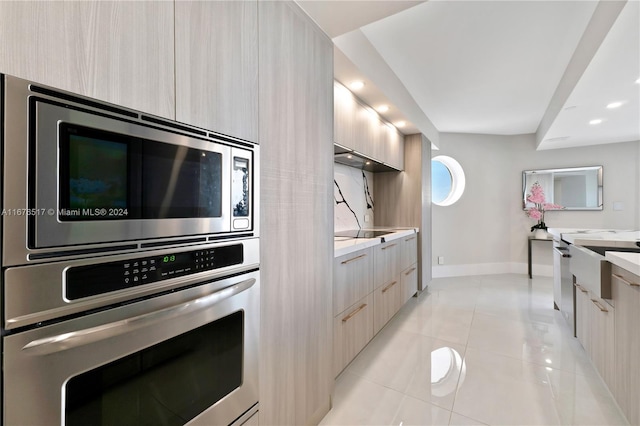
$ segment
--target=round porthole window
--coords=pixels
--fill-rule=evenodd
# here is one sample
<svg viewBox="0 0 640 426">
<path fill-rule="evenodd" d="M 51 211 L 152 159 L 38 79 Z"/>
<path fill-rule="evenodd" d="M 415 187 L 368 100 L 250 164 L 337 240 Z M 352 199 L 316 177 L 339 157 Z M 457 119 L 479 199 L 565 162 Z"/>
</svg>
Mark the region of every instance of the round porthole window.
<svg viewBox="0 0 640 426">
<path fill-rule="evenodd" d="M 437 205 L 442 206 L 447 206 L 451 205 L 460 199 L 464 191 L 465 185 L 465 176 L 461 165 L 454 159 L 448 156 L 441 155 L 432 158 L 432 202 Z"/>
</svg>

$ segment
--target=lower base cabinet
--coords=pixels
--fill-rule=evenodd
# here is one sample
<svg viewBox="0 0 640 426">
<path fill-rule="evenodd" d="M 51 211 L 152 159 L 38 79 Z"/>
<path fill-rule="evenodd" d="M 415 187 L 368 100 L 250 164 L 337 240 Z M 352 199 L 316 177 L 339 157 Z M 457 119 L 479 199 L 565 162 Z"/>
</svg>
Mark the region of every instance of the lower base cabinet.
<svg viewBox="0 0 640 426">
<path fill-rule="evenodd" d="M 576 335 L 596 369 L 607 386 L 612 390 L 615 384 L 615 335 L 614 322 L 615 314 L 614 307 L 606 301 L 597 297 L 580 284 L 575 282 L 576 294 Z"/>
<path fill-rule="evenodd" d="M 578 283 L 574 283 L 575 291 L 575 317 L 576 337 L 583 347 L 586 353 L 589 354 L 590 350 L 590 334 L 591 304 L 588 290 Z"/>
<path fill-rule="evenodd" d="M 630 424 L 635 425 L 640 424 L 640 333 L 638 329 L 640 322 L 640 277 L 614 265 L 612 269 L 612 297 L 615 304 L 614 339 L 615 346 L 614 355 L 614 385 L 611 389 L 617 402 Z"/>
<path fill-rule="evenodd" d="M 403 305 L 403 290 L 399 277 L 390 282 L 377 288 L 374 292 L 374 334 L 377 334 L 382 328 L 395 314 Z"/>
<path fill-rule="evenodd" d="M 401 275 L 401 284 L 403 293 L 402 300 L 402 304 L 406 303 L 407 301 L 417 293 L 418 289 L 418 269 L 417 264 L 415 264 L 403 271 Z"/>
<path fill-rule="evenodd" d="M 588 352 L 593 363 L 603 380 L 610 389 L 613 389 L 615 382 L 615 367 L 614 363 L 615 335 L 614 322 L 615 314 L 614 307 L 605 301 L 592 295 L 590 299 L 590 335 L 589 337 L 590 347 Z"/>
<path fill-rule="evenodd" d="M 334 372 L 336 377 L 387 323 L 418 290 L 418 274 L 417 239 L 414 235 L 393 240 L 339 257 L 335 259 L 333 288 L 334 296 Z"/>
<path fill-rule="evenodd" d="M 374 305 L 373 294 L 371 293 L 357 302 L 335 317 L 334 318 L 334 371 L 336 377 L 346 366 L 366 345 L 373 338 L 374 332 Z"/>
</svg>

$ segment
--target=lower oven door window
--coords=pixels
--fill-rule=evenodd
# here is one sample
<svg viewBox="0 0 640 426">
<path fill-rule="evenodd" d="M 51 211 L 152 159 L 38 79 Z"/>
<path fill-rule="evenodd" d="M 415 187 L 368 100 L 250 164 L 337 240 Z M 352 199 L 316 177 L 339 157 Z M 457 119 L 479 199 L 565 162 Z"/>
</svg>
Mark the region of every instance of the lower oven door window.
<svg viewBox="0 0 640 426">
<path fill-rule="evenodd" d="M 224 318 L 69 379 L 65 387 L 65 424 L 70 426 L 101 425 L 183 425 L 241 386 L 242 382 L 243 337 L 244 319 L 243 312 L 239 311 Z"/>
</svg>

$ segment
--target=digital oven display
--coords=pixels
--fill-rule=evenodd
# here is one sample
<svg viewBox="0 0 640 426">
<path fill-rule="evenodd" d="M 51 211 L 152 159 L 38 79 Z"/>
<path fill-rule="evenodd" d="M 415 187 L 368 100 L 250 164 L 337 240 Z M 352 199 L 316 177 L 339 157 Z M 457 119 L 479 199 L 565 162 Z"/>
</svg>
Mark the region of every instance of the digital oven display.
<svg viewBox="0 0 640 426">
<path fill-rule="evenodd" d="M 153 141 L 71 124 L 63 123 L 60 127 L 60 173 L 59 186 L 60 220 L 69 221 L 180 218 L 221 218 L 222 182 L 222 157 L 220 153 Z"/>
</svg>

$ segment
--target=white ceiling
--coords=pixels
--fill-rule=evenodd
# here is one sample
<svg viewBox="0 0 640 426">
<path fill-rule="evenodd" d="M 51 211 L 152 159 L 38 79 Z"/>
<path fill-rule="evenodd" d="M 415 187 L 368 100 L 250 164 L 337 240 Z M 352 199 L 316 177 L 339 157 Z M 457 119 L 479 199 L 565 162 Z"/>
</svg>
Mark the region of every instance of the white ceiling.
<svg viewBox="0 0 640 426">
<path fill-rule="evenodd" d="M 508 135 L 538 133 L 539 148 L 555 148 L 640 139 L 640 85 L 634 83 L 640 76 L 640 32 L 638 0 L 630 0 L 608 32 L 621 7 L 617 8 L 608 22 L 597 1 L 433 1 L 426 2 L 404 2 L 384 1 L 362 2 L 304 1 L 298 2 L 333 39 L 336 45 L 353 63 L 346 67 L 344 60 L 336 60 L 336 79 L 340 74 L 352 76 L 357 69 L 410 120 L 413 126 L 429 136 L 428 131 Z M 584 125 L 602 110 L 610 114 L 600 126 Z M 616 110 L 606 110 L 605 105 L 616 100 L 625 101 L 624 105 Z M 594 34 L 593 27 L 605 29 L 600 38 Z M 357 94 L 367 102 L 367 93 Z M 350 67 L 350 74 L 341 70 Z"/>
</svg>

